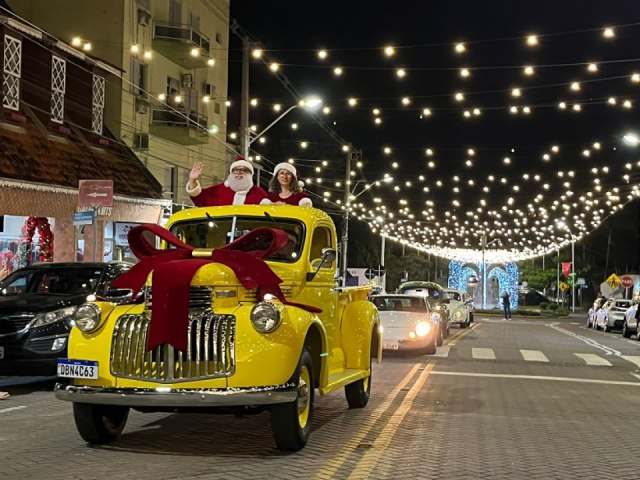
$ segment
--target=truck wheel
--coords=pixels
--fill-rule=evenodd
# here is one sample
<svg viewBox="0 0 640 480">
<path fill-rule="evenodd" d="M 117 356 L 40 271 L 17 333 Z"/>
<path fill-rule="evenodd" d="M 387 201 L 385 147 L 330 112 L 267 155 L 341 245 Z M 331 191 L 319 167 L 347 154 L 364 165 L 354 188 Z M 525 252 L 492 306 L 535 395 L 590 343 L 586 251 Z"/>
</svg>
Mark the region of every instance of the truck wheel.
<svg viewBox="0 0 640 480">
<path fill-rule="evenodd" d="M 271 406 L 271 420 L 272 430 L 277 447 L 282 450 L 291 451 L 298 451 L 304 447 L 310 435 L 314 408 L 314 389 L 313 366 L 311 356 L 305 347 L 301 356 L 296 373 L 297 397 L 295 401 Z"/>
<path fill-rule="evenodd" d="M 630 338 L 631 336 L 631 331 L 628 329 L 627 324 L 625 319 L 622 330 L 622 336 L 625 338 Z"/>
<path fill-rule="evenodd" d="M 444 342 L 443 339 L 444 339 L 443 334 L 442 328 L 442 324 L 441 323 L 438 325 L 438 329 L 436 333 L 436 345 L 438 346 L 442 346 Z"/>
<path fill-rule="evenodd" d="M 345 386 L 345 393 L 349 408 L 362 408 L 366 406 L 370 397 L 371 381 L 372 370 L 370 360 L 370 375 Z"/>
<path fill-rule="evenodd" d="M 127 422 L 129 411 L 129 407 L 109 405 L 87 404 L 73 402 L 73 408 L 74 418 L 77 430 L 82 438 L 89 443 L 94 444 L 105 444 L 114 441 L 122 432 Z"/>
</svg>

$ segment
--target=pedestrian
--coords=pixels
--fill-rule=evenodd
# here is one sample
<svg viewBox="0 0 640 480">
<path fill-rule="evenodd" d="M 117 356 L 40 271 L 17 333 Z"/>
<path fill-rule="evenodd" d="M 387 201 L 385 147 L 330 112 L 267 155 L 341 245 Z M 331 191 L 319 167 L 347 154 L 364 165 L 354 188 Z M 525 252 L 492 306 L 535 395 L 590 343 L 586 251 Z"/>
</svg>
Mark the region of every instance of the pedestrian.
<svg viewBox="0 0 640 480">
<path fill-rule="evenodd" d="M 505 290 L 502 295 L 502 299 L 505 318 L 505 320 L 510 320 L 511 318 L 511 307 L 510 296 L 509 292 Z"/>
<path fill-rule="evenodd" d="M 267 193 L 261 187 L 253 185 L 253 177 L 254 169 L 252 164 L 239 156 L 231 165 L 228 178 L 224 182 L 202 189 L 198 179 L 202 173 L 203 166 L 200 160 L 195 163 L 189 175 L 189 180 L 186 186 L 186 190 L 195 205 L 199 207 L 229 205 L 258 204 L 267 197 Z"/>
<path fill-rule="evenodd" d="M 312 207 L 312 202 L 303 188 L 305 183 L 299 181 L 296 168 L 291 163 L 282 162 L 275 167 L 273 176 L 269 184 L 267 198 L 260 203 L 264 204 L 285 205 L 294 205 Z"/>
</svg>

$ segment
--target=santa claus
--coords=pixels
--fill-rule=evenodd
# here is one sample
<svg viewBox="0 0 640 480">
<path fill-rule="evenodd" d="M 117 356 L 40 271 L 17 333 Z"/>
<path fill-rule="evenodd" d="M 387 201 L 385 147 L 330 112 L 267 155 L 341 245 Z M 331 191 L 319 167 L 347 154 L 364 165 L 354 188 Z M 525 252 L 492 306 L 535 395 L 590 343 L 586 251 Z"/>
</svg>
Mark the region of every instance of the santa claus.
<svg viewBox="0 0 640 480">
<path fill-rule="evenodd" d="M 195 205 L 199 207 L 210 206 L 251 204 L 259 204 L 267 195 L 265 191 L 260 187 L 254 185 L 252 176 L 254 172 L 253 165 L 242 157 L 238 157 L 236 161 L 231 164 L 229 176 L 225 182 L 202 189 L 198 179 L 202 173 L 202 162 L 198 161 L 194 164 L 189 176 L 189 181 L 186 186 L 186 190 Z"/>
</svg>

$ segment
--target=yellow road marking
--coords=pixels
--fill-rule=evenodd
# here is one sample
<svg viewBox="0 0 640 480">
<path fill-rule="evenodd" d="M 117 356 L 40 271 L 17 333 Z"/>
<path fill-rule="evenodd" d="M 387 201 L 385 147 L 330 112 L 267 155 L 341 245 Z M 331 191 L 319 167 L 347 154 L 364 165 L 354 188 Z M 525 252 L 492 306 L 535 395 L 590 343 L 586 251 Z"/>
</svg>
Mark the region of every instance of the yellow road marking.
<svg viewBox="0 0 640 480">
<path fill-rule="evenodd" d="M 387 410 L 398 395 L 406 386 L 413 377 L 418 369 L 423 366 L 421 363 L 416 363 L 407 374 L 393 389 L 381 404 L 369 415 L 366 418 L 355 433 L 349 437 L 343 449 L 337 454 L 332 459 L 324 468 L 313 477 L 317 479 L 335 478 L 335 475 L 345 462 L 352 459 L 353 451 L 357 449 L 358 445 L 369 432 L 373 428 L 377 425 L 379 419 Z"/>
<path fill-rule="evenodd" d="M 368 478 L 379 459 L 382 451 L 384 451 L 392 439 L 407 413 L 410 411 L 414 400 L 429 376 L 434 367 L 436 362 L 427 365 L 407 394 L 400 407 L 394 412 L 382 431 L 378 436 L 372 446 L 360 460 L 348 478 L 350 479 L 363 478 Z"/>
</svg>

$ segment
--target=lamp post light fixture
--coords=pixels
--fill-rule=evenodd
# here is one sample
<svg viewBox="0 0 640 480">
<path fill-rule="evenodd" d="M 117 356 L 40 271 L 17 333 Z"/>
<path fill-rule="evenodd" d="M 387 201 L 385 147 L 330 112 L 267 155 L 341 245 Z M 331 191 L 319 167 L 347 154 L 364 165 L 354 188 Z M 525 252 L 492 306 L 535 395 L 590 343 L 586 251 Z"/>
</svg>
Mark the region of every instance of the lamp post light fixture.
<svg viewBox="0 0 640 480">
<path fill-rule="evenodd" d="M 384 177 L 366 185 L 364 189 L 358 193 L 354 194 L 356 186 L 362 181 L 356 182 L 351 193 L 348 188 L 350 184 L 349 180 L 351 157 L 352 152 L 349 151 L 347 165 L 347 174 L 345 182 L 345 192 L 343 225 L 343 235 L 341 241 L 342 266 L 341 273 L 341 286 L 345 288 L 347 279 L 346 277 L 347 271 L 347 249 L 348 241 L 349 219 L 351 206 L 351 202 L 359 197 L 374 186 L 378 185 L 382 182 L 388 183 L 393 181 L 393 177 L 387 175 Z M 382 237 L 382 253 L 384 256 L 384 237 Z"/>
<path fill-rule="evenodd" d="M 318 108 L 322 105 L 322 99 L 312 96 L 301 100 L 296 104 L 292 105 L 283 112 L 261 131 L 255 135 L 251 135 L 251 131 L 248 127 L 244 132 L 244 138 L 242 144 L 244 157 L 248 159 L 250 146 L 290 112 L 296 108 L 303 108 L 310 111 L 316 110 Z"/>
</svg>

